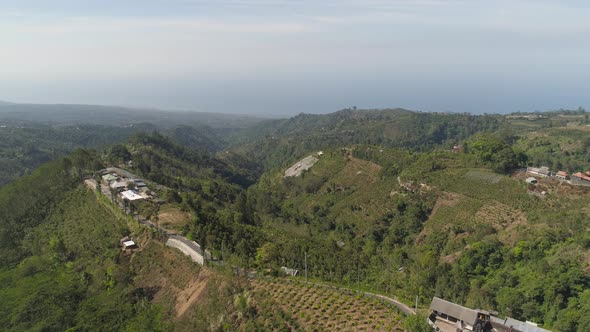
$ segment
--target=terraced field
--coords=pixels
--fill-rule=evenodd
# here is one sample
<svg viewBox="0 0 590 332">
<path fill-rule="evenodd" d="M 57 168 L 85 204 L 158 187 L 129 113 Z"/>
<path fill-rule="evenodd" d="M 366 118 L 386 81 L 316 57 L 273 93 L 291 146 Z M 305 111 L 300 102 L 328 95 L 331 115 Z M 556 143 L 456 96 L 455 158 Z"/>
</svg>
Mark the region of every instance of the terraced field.
<svg viewBox="0 0 590 332">
<path fill-rule="evenodd" d="M 402 316 L 395 307 L 391 307 L 377 300 L 339 290 L 326 287 L 309 285 L 283 279 L 275 280 L 252 280 L 254 299 L 269 299 L 277 305 L 272 309 L 283 313 L 282 317 L 288 315 L 287 324 L 282 325 L 280 330 L 295 331 L 402 331 Z"/>
</svg>

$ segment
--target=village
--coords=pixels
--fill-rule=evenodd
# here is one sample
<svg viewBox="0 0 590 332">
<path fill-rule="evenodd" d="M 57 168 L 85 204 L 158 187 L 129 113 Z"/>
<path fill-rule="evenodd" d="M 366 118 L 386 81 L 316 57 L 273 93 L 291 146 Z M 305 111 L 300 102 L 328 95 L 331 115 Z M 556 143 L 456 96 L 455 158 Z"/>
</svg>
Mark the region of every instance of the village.
<svg viewBox="0 0 590 332">
<path fill-rule="evenodd" d="M 164 203 L 155 192 L 150 189 L 144 180 L 125 170 L 114 167 L 110 167 L 100 170 L 97 175 L 100 179 L 100 184 L 96 179 L 90 178 L 84 180 L 85 185 L 92 190 L 99 191 L 126 214 L 129 214 L 141 224 L 147 227 L 160 231 L 166 238 L 166 245 L 177 249 L 200 265 L 204 265 L 207 260 L 211 260 L 211 255 L 207 250 L 203 250 L 198 243 L 167 229 L 155 224 L 150 220 L 141 216 L 139 212 L 139 204 L 143 203 L 145 205 L 157 208 Z M 122 250 L 127 254 L 131 254 L 134 250 L 138 249 L 138 244 L 129 236 L 125 236 L 119 240 Z"/>
</svg>

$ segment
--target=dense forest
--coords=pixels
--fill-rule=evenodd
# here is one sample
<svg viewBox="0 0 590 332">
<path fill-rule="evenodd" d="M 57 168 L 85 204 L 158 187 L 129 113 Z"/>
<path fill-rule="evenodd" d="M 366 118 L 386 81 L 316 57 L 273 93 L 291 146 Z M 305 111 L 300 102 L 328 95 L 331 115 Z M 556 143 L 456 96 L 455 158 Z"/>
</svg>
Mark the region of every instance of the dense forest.
<svg viewBox="0 0 590 332">
<path fill-rule="evenodd" d="M 470 307 L 498 311 L 500 315 L 533 321 L 558 331 L 587 331 L 590 308 L 590 236 L 588 225 L 589 188 L 546 178 L 531 186 L 519 170 L 528 166 L 548 166 L 553 171 L 587 171 L 588 146 L 585 114 L 560 112 L 534 120 L 494 115 L 432 114 L 398 110 L 345 110 L 327 115 L 299 115 L 290 119 L 264 122 L 231 134 L 208 127 L 183 126 L 137 133 L 106 131 L 101 136 L 91 127 L 75 139 L 86 146 L 109 145 L 96 150 L 76 150 L 66 158 L 48 163 L 0 188 L 0 264 L 3 324 L 11 330 L 95 330 L 182 330 L 186 329 L 227 330 L 269 329 L 270 324 L 297 324 L 289 313 L 271 311 L 272 302 L 251 295 L 242 280 L 232 277 L 234 271 L 218 268 L 207 299 L 211 309 L 196 305 L 188 318 L 173 318 L 173 301 L 160 295 L 162 286 L 145 277 L 147 273 L 164 273 L 168 268 L 156 265 L 164 254 L 157 234 L 144 229 L 123 214 L 113 212 L 97 193 L 79 187 L 82 179 L 109 165 L 121 166 L 147 180 L 160 199 L 159 207 L 140 203 L 136 208 L 140 215 L 164 222 L 167 214 L 187 216 L 174 221 L 175 230 L 198 243 L 228 265 L 257 271 L 259 275 L 280 276 L 282 266 L 306 271 L 310 279 L 353 289 L 370 291 L 412 302 L 417 295 L 421 307 L 427 307 L 434 295 Z M 74 128 L 10 129 L 22 137 L 16 147 L 43 137 L 60 137 Z M 133 262 L 116 248 L 118 239 L 131 232 L 146 241 L 146 252 L 133 254 Z M 284 170 L 310 154 L 318 161 L 298 177 L 284 177 Z M 207 274 L 182 265 L 188 275 Z M 39 306 L 32 306 L 35 298 L 42 299 Z M 224 317 L 218 325 L 215 316 Z M 59 152 L 63 156 L 72 146 Z"/>
</svg>

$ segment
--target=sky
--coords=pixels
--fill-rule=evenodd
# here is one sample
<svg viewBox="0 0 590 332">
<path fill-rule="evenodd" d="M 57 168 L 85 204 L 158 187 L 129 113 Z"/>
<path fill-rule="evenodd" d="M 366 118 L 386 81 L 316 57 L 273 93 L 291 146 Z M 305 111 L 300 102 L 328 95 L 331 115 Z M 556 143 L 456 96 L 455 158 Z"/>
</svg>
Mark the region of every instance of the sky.
<svg viewBox="0 0 590 332">
<path fill-rule="evenodd" d="M 10 1 L 0 0 L 0 100 L 37 103 L 80 103 L 279 116 L 288 116 L 300 113 L 326 113 L 353 106 L 360 108 L 404 108 L 423 111 L 498 113 L 590 107 L 590 3 L 586 1 L 470 0 L 314 0 L 211 0 L 26 0 Z"/>
</svg>

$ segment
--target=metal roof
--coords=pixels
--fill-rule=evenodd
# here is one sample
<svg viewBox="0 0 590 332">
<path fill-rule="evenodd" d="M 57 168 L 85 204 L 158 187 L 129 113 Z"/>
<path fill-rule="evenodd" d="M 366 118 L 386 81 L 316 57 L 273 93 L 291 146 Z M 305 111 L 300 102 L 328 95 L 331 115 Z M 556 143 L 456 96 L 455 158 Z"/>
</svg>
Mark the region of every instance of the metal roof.
<svg viewBox="0 0 590 332">
<path fill-rule="evenodd" d="M 430 309 L 436 311 L 463 321 L 468 324 L 472 326 L 476 323 L 478 314 L 478 312 L 472 309 L 467 308 L 453 303 L 436 297 L 434 297 L 430 306 Z"/>
<path fill-rule="evenodd" d="M 495 316 L 491 316 L 492 323 L 502 325 L 507 328 L 511 327 L 515 330 L 522 332 L 550 332 L 550 331 L 539 327 L 534 325 L 519 321 L 515 319 L 508 317 L 504 319 Z"/>
<path fill-rule="evenodd" d="M 126 191 L 121 192 L 122 197 L 131 201 L 142 199 L 144 198 L 132 190 L 128 190 Z"/>
<path fill-rule="evenodd" d="M 114 189 L 117 188 L 122 188 L 128 185 L 126 184 L 128 183 L 121 181 L 116 181 L 112 183 L 111 182 L 110 187 Z"/>
<path fill-rule="evenodd" d="M 105 174 L 107 175 L 103 175 L 102 178 L 103 180 L 108 182 L 113 181 L 117 179 L 117 177 L 112 174 Z"/>
<path fill-rule="evenodd" d="M 130 241 L 127 241 L 123 242 L 123 245 L 127 247 L 135 246 L 136 245 L 134 241 L 128 240 Z"/>
</svg>

